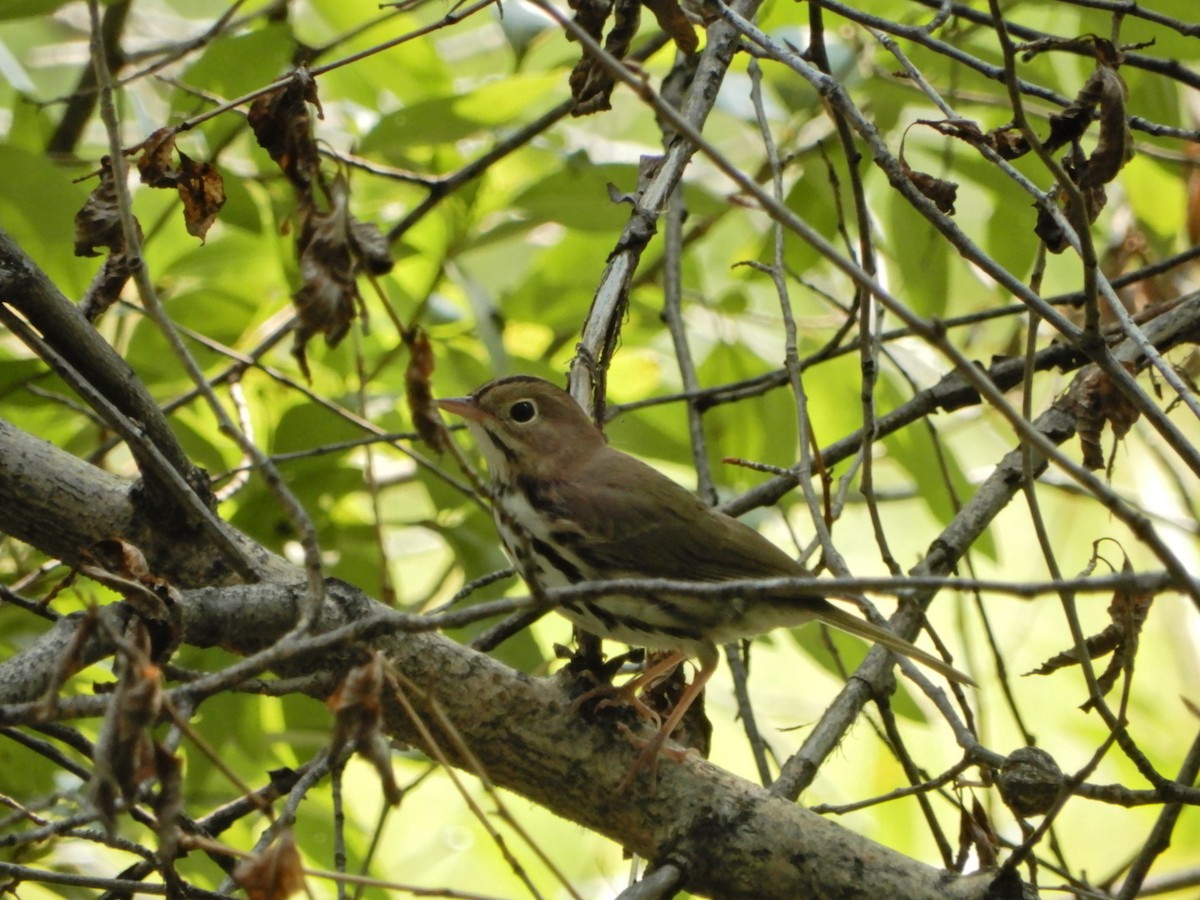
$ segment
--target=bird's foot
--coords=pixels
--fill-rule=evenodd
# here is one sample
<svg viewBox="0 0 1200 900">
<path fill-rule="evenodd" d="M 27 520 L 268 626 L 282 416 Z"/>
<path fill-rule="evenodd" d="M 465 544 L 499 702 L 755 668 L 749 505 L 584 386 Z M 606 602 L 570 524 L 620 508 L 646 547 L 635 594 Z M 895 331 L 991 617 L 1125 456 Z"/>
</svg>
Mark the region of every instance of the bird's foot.
<svg viewBox="0 0 1200 900">
<path fill-rule="evenodd" d="M 622 793 L 631 786 L 638 773 L 644 770 L 648 771 L 651 792 L 656 789 L 659 756 L 663 756 L 677 763 L 683 761 L 691 750 L 687 748 L 670 746 L 666 743 L 669 736 L 663 727 L 659 727 L 654 736 L 647 740 L 636 736 L 630 728 L 623 723 L 618 723 L 617 727 L 626 738 L 641 751 L 629 771 L 618 785 L 616 791 Z"/>
<path fill-rule="evenodd" d="M 586 705 L 595 701 L 594 709 L 598 710 L 616 706 L 632 707 L 643 718 L 647 718 L 654 722 L 657 728 L 661 723 L 661 717 L 641 700 L 638 694 L 640 686 L 635 680 L 621 686 L 603 684 L 588 690 L 573 701 L 571 709 L 575 714 Z"/>
</svg>

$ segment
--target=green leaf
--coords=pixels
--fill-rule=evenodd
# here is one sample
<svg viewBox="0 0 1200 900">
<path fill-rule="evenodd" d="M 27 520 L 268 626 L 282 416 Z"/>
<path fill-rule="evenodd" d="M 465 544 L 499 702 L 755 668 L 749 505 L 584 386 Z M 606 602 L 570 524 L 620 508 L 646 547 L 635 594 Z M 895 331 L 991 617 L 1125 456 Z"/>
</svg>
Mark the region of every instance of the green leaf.
<svg viewBox="0 0 1200 900">
<path fill-rule="evenodd" d="M 76 258 L 72 253 L 74 215 L 83 205 L 95 182 L 71 183 L 76 174 L 54 165 L 42 154 L 0 144 L 0 222 L 57 284 L 59 288 L 70 295 L 82 292 L 99 263 L 98 259 Z"/>
<path fill-rule="evenodd" d="M 1130 202 L 1140 223 L 1151 230 L 1160 239 L 1168 242 L 1168 248 L 1179 236 L 1184 234 L 1186 226 L 1187 204 L 1183 182 L 1178 178 L 1176 166 L 1169 169 L 1161 162 L 1143 154 L 1134 157 L 1124 168 L 1119 177 L 1126 190 Z"/>
<path fill-rule="evenodd" d="M 613 184 L 621 191 L 632 191 L 637 183 L 637 168 L 632 165 L 607 164 L 596 165 L 579 158 L 571 158 L 563 168 L 549 174 L 514 199 L 513 206 L 523 211 L 529 220 L 537 222 L 556 222 L 570 229 L 593 232 L 600 231 L 609 234 L 620 229 L 629 217 L 629 207 L 609 200 L 608 184 Z"/>
<path fill-rule="evenodd" d="M 290 29 L 285 24 L 271 24 L 249 32 L 222 36 L 208 45 L 199 59 L 186 70 L 183 80 L 185 84 L 226 97 L 236 97 L 262 87 L 288 73 L 295 45 Z M 178 108 L 190 111 L 196 102 L 191 95 L 180 93 L 177 99 Z"/>
<path fill-rule="evenodd" d="M 0 20 L 8 20 L 47 15 L 67 4 L 68 0 L 5 0 L 0 6 Z"/>
<path fill-rule="evenodd" d="M 954 445 L 943 437 L 936 446 L 925 421 L 921 421 L 907 426 L 882 438 L 890 459 L 899 464 L 908 474 L 921 499 L 939 523 L 947 526 L 958 510 L 974 493 L 975 489 L 961 468 L 954 452 Z M 880 410 L 891 409 L 903 401 L 899 393 L 893 386 L 889 377 L 879 380 L 877 398 Z M 998 559 L 994 538 L 990 529 L 984 531 L 971 547 L 993 560 Z"/>
<path fill-rule="evenodd" d="M 835 646 L 841 661 L 841 668 L 829 650 L 821 627 L 814 623 L 802 627 L 788 630 L 793 639 L 812 659 L 839 679 L 844 677 L 843 672 L 852 673 L 861 663 L 872 648 L 870 643 L 832 628 L 824 629 Z M 915 701 L 902 680 L 898 680 L 896 693 L 889 699 L 893 709 L 900 715 L 912 721 L 923 723 L 928 721 L 928 717 Z"/>
<path fill-rule="evenodd" d="M 530 76 L 513 76 L 486 84 L 475 90 L 459 94 L 451 94 L 413 103 L 383 117 L 363 141 L 363 150 L 401 162 L 407 158 L 402 152 L 408 148 L 453 143 L 483 132 L 493 134 L 497 128 L 509 128 L 555 101 L 552 92 L 561 88 L 562 76 L 556 72 Z"/>
<path fill-rule="evenodd" d="M 895 270 L 893 294 L 903 298 L 914 311 L 925 317 L 940 317 L 945 314 L 949 291 L 949 256 L 945 242 L 933 224 L 921 214 L 899 192 L 889 191 L 887 209 L 886 252 Z M 929 174 L 954 181 L 953 174 L 931 168 Z M 910 165 L 917 166 L 916 160 L 910 160 Z"/>
</svg>

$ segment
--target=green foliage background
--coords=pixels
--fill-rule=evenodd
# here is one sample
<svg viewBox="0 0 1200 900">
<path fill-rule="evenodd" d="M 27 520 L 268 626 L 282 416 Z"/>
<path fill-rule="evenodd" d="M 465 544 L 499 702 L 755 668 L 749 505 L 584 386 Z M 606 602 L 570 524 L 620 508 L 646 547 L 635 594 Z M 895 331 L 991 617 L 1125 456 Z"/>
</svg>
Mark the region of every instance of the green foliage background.
<svg viewBox="0 0 1200 900">
<path fill-rule="evenodd" d="M 460 489 L 453 463 L 415 440 L 402 386 L 407 357 L 398 323 L 421 325 L 432 340 L 437 394 L 458 396 L 497 374 L 532 373 L 561 382 L 613 245 L 631 210 L 608 195 L 637 189 L 640 158 L 663 151 L 654 115 L 631 91 L 617 88 L 610 111 L 587 118 L 564 117 L 460 184 L 395 238 L 393 272 L 361 286 L 369 316 L 340 346 L 310 345 L 307 383 L 280 334 L 298 284 L 293 191 L 247 129 L 244 106 L 221 113 L 180 136 L 180 149 L 219 168 L 229 199 L 204 243 L 188 235 L 173 192 L 133 190 L 153 283 L 209 379 L 222 382 L 236 369 L 246 430 L 274 460 L 316 524 L 327 572 L 414 611 L 436 607 L 471 579 L 505 566 L 486 511 Z M 570 96 L 566 78 L 580 51 L 535 7 L 513 0 L 320 74 L 322 165 L 350 178 L 353 215 L 389 231 L 429 196 L 431 189 Z M 319 67 L 438 23 L 451 9 L 425 2 L 397 12 L 367 2 L 241 3 L 220 31 L 198 40 L 229 7 L 224 1 L 140 0 L 130 6 L 120 42 L 127 58 L 117 99 L 124 145 L 281 78 L 298 59 Z M 0 222 L 70 298 L 84 294 L 100 260 L 72 256 L 72 218 L 86 198 L 108 139 L 93 115 L 66 157 L 50 158 L 44 150 L 89 59 L 87 7 L 55 0 L 6 0 L 0 13 Z M 785 359 L 779 301 L 768 273 L 775 239 L 772 222 L 707 161 L 698 158 L 684 180 L 683 321 L 703 388 L 775 376 Z M 959 183 L 956 222 L 993 260 L 1028 281 L 1038 253 L 1032 198 L 968 146 L 911 124 L 942 116 L 866 29 L 830 11 L 825 34 L 833 72 L 891 149 L 915 168 Z M 1030 601 L 967 593 L 935 603 L 933 621 L 984 687 L 977 700 L 981 739 L 1002 753 L 1025 743 L 999 690 L 981 609 L 1028 729 L 1068 772 L 1083 765 L 1108 732 L 1075 707 L 1086 695 L 1078 676 L 1017 677 L 1071 644 L 1053 595 Z M 919 315 L 948 322 L 953 343 L 974 360 L 1022 353 L 1029 323 L 1024 313 L 966 319 L 1013 305 L 1013 298 L 957 253 L 868 160 L 860 167 L 883 281 Z M 1016 438 L 994 411 L 975 406 L 888 434 L 875 449 L 875 493 L 891 552 L 903 570 L 913 565 Z M 1186 250 L 1198 93 L 1186 80 L 1124 66 L 1129 111 L 1169 133 L 1135 132 L 1138 154 L 1123 170 L 1092 233 L 1101 252 L 1137 244 L 1127 268 Z M 97 325 L 164 405 L 189 455 L 229 492 L 220 514 L 266 546 L 296 557 L 295 533 L 276 500 L 225 436 L 131 290 Z M 639 404 L 683 389 L 679 364 L 663 320 L 662 240 L 654 239 L 640 261 L 608 380 L 609 439 L 696 486 L 684 404 Z M 513 897 L 522 887 L 443 775 L 401 752 L 397 770 L 415 785 L 402 808 L 388 816 L 371 875 L 405 883 Z M 832 123 L 815 91 L 782 64 L 761 66 L 768 122 L 785 164 L 786 205 L 840 246 L 839 224 L 854 230 L 846 167 Z M 1150 614 L 1130 707 L 1131 729 L 1158 770 L 1172 776 L 1195 721 L 1176 698 L 1197 699 L 1196 612 L 1177 594 L 1162 595 Z M 329 713 L 313 701 L 226 695 L 203 706 L 196 726 L 225 762 L 255 785 L 267 769 L 306 760 L 327 740 Z M 0 412 L 17 426 L 116 472 L 136 475 L 130 457 L 14 337 L 0 333 Z M 816 633 L 766 637 L 754 646 L 751 691 L 770 744 L 786 757 L 837 688 L 827 647 Z M 783 384 L 705 412 L 705 453 L 723 497 L 734 497 L 768 476 L 724 461 L 727 456 L 787 468 L 799 457 L 795 399 Z M 1190 566 L 1197 561 L 1195 478 L 1140 425 L 1116 451 L 1111 485 L 1159 526 Z M 1081 572 L 1098 539 L 1115 567 L 1125 551 L 1139 570 L 1158 563 L 1120 523 L 1053 471 L 1039 493 L 1062 571 Z M 1102 880 L 1142 843 L 1158 807 L 1129 810 L 1078 799 L 1060 817 L 1061 869 Z M 828 348 L 854 296 L 853 284 L 807 244 L 788 234 L 783 252 L 801 360 Z M 583 897 L 614 895 L 625 875 L 619 849 L 510 797 L 510 808 Z M 862 427 L 860 360 L 855 350 L 831 353 L 803 374 L 815 442 L 824 447 Z M 860 726 L 804 798 L 835 804 L 888 791 L 906 782 L 885 747 Z M 910 40 L 902 50 L 960 114 L 992 129 L 1013 116 L 1000 84 Z M 962 572 L 1017 582 L 1048 577 L 1022 503 L 1003 512 L 973 549 Z M 765 171 L 745 53 L 736 59 L 704 134 L 743 172 Z M 886 343 L 875 400 L 883 413 L 941 377 L 948 364 L 920 340 L 902 335 Z M 828 490 L 850 489 L 832 537 L 854 574 L 886 574 L 856 482 L 861 469 L 834 468 Z M 0 739 L 0 792 L 33 805 L 79 784 L 28 748 Z M 908 854 L 941 862 L 914 803 L 902 801 L 843 817 L 844 823 Z M 1112 13 L 1071 3 L 1005 3 L 1014 22 L 1055 35 L 1110 34 Z M 933 775 L 959 758 L 952 738 L 921 698 L 899 698 L 911 751 Z M 355 764 L 346 783 L 350 867 L 365 857 L 381 809 L 373 774 Z M 569 630 L 553 616 L 494 651 L 520 671 L 545 673 Z M 1200 39 L 1130 16 L 1121 39 L 1154 42 L 1143 54 L 1200 72 Z M 1020 66 L 1021 77 L 1070 99 L 1096 65 L 1084 55 L 1045 53 Z M 808 548 L 813 522 L 799 490 L 746 518 L 784 545 Z M 724 672 L 708 708 L 717 732 L 716 761 L 754 778 Z M 202 753 L 187 752 L 188 805 L 197 814 L 239 793 Z M 61 576 L 25 545 L 4 542 L 0 575 L 36 596 Z M 306 860 L 331 869 L 330 794 L 313 792 L 301 810 Z M 952 17 L 934 35 L 978 61 L 1002 64 L 994 29 Z M 1200 817 L 1188 808 L 1160 865 L 1165 872 L 1200 867 Z M 806 45 L 807 5 L 769 0 L 757 20 L 765 32 Z M 80 860 L 61 842 L 43 847 L 42 866 L 117 871 L 122 854 L 89 846 Z M 0 651 L 17 654 L 45 625 L 16 608 L 0 605 Z M 1080 290 L 1081 262 L 1071 252 L 1047 260 L 1042 295 Z M 873 0 L 864 13 L 917 29 L 934 11 L 910 0 Z M 1182 264 L 1146 287 L 1138 303 L 1195 290 L 1196 270 Z M 1111 751 L 1088 780 L 1143 786 L 1128 758 Z M 1019 829 L 987 787 L 962 789 L 987 807 L 1004 839 L 1021 840 Z M 1031 385 L 1031 409 L 1041 411 L 1072 376 L 1045 373 Z M 644 62 L 646 83 L 657 88 L 676 58 L 669 42 Z M 54 600 L 60 613 L 111 597 L 82 584 Z M 1194 0 L 1155 0 L 1154 13 L 1195 22 Z M 220 653 L 183 650 L 179 665 L 208 670 L 227 662 Z M 1088 634 L 1105 627 L 1105 598 L 1082 599 Z M 1044 190 L 1051 178 L 1031 154 L 1013 165 Z M 221 875 L 193 853 L 188 876 L 215 888 Z M 247 821 L 225 839 L 249 848 L 264 823 Z M 549 895 L 559 888 L 530 853 L 521 859 Z M 523 590 L 507 580 L 476 591 L 469 603 Z M 112 678 L 105 665 L 75 677 L 75 691 Z M 1027 101 L 1041 134 L 1052 103 Z M 364 419 L 393 437 L 367 447 Z M 1180 412 L 1172 416 L 1193 440 L 1197 422 Z M 26 898 L 62 894 L 28 885 Z"/>
</svg>

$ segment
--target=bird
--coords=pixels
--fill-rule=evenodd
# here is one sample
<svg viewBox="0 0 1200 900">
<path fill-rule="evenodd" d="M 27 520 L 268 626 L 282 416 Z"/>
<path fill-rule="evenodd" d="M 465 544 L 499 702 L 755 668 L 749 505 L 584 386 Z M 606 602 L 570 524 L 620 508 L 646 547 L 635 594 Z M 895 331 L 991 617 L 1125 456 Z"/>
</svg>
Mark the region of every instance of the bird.
<svg viewBox="0 0 1200 900">
<path fill-rule="evenodd" d="M 609 445 L 603 433 L 570 394 L 543 378 L 516 374 L 484 383 L 468 396 L 437 400 L 438 408 L 462 418 L 489 469 L 495 523 L 504 549 L 525 581 L 544 588 L 618 579 L 670 579 L 707 583 L 745 579 L 811 576 L 805 567 L 750 526 L 714 508 L 652 466 Z M 641 687 L 692 657 L 700 667 L 633 769 L 652 762 L 719 666 L 719 645 L 816 620 L 913 659 L 959 683 L 972 684 L 970 677 L 897 635 L 814 595 L 748 595 L 733 599 L 664 592 L 646 596 L 615 594 L 565 601 L 556 610 L 586 633 L 669 654 L 630 684 Z"/>
</svg>

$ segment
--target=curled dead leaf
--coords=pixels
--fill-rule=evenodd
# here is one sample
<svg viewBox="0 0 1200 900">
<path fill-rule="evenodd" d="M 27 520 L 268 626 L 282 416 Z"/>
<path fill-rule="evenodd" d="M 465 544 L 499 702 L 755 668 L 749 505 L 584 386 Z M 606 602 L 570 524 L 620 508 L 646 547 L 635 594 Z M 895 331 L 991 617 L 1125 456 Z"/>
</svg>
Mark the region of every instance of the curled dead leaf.
<svg viewBox="0 0 1200 900">
<path fill-rule="evenodd" d="M 311 206 L 302 209 L 302 222 L 296 244 L 301 282 L 301 286 L 294 296 L 295 307 L 299 318 L 293 350 L 306 377 L 310 377 L 305 356 L 305 348 L 309 339 L 316 334 L 324 334 L 328 346 L 335 346 L 347 333 L 359 302 L 347 192 L 343 185 L 335 184 L 330 193 L 332 207 L 324 213 Z"/>
<path fill-rule="evenodd" d="M 303 864 L 291 829 L 284 829 L 275 842 L 261 852 L 241 861 L 234 870 L 233 878 L 246 892 L 249 900 L 283 900 L 304 889 L 305 885 Z"/>
<path fill-rule="evenodd" d="M 991 823 L 990 818 L 983 806 L 976 797 L 969 812 L 964 805 L 960 819 L 960 842 L 964 847 L 975 847 L 981 865 L 991 867 L 997 865 L 1000 848 L 1002 844 Z"/>
<path fill-rule="evenodd" d="M 81 309 L 89 321 L 94 321 L 118 299 L 131 274 L 124 232 L 121 222 L 114 171 L 111 159 L 106 156 L 101 160 L 100 181 L 76 216 L 74 222 L 74 251 L 77 256 L 98 256 L 97 247 L 109 248 L 109 252 L 80 303 Z M 134 217 L 134 224 L 139 241 L 142 235 L 139 222 Z"/>
<path fill-rule="evenodd" d="M 84 205 L 75 216 L 75 256 L 93 257 L 99 255 L 96 248 L 103 247 L 118 252 L 125 250 L 125 242 L 120 217 L 114 171 L 110 157 L 106 156 L 101 160 L 100 182 L 90 195 Z"/>
<path fill-rule="evenodd" d="M 931 200 L 940 211 L 949 215 L 954 215 L 958 184 L 949 180 L 941 179 L 926 173 L 909 169 L 905 172 L 914 185 L 922 194 Z"/>
<path fill-rule="evenodd" d="M 1083 189 L 1110 182 L 1133 155 L 1133 144 L 1126 114 L 1127 87 L 1118 70 L 1123 57 L 1110 41 L 1089 35 L 1084 41 L 1092 48 L 1097 60 L 1097 65 L 1070 105 L 1060 113 L 1050 117 L 1050 134 L 1043 143 L 1048 152 L 1078 142 L 1092 121 L 1099 117 L 1100 125 L 1097 146 L 1085 162 L 1075 164 L 1076 171 L 1071 177 Z"/>
<path fill-rule="evenodd" d="M 149 729 L 156 721 L 163 705 L 162 671 L 137 653 L 124 658 L 117 686 L 110 699 L 95 747 L 93 773 L 88 788 L 88 795 L 107 831 L 114 831 L 118 800 L 123 798 L 126 802 L 133 800 L 142 781 L 156 774 L 155 748 Z M 136 643 L 147 644 L 144 628 L 139 628 Z"/>
<path fill-rule="evenodd" d="M 950 215 L 954 215 L 955 211 L 954 205 L 957 193 L 957 183 L 944 179 L 938 178 L 927 173 L 915 170 L 906 162 L 903 142 L 902 142 L 898 158 L 904 174 L 921 193 L 933 202 L 940 212 Z"/>
<path fill-rule="evenodd" d="M 1105 468 L 1101 439 L 1104 425 L 1108 423 L 1117 442 L 1124 437 L 1140 415 L 1139 411 L 1110 378 L 1097 368 L 1092 367 L 1078 378 L 1057 405 L 1074 415 L 1083 454 L 1083 463 L 1088 469 L 1097 470 Z"/>
<path fill-rule="evenodd" d="M 576 13 L 576 21 L 599 43 L 603 27 L 611 11 L 614 23 L 604 41 L 605 51 L 618 60 L 624 58 L 639 27 L 641 6 L 640 0 L 616 0 L 610 3 L 603 0 L 573 0 L 570 5 Z M 569 84 L 575 104 L 571 114 L 577 117 L 609 109 L 615 81 L 611 73 L 585 51 L 569 76 Z"/>
<path fill-rule="evenodd" d="M 1028 142 L 1018 128 L 1012 122 L 998 127 L 984 133 L 974 121 L 966 119 L 922 120 L 913 123 L 927 126 L 947 136 L 959 139 L 975 147 L 988 147 L 1007 160 L 1014 160 L 1026 154 L 1030 148 Z"/>
<path fill-rule="evenodd" d="M 175 128 L 165 127 L 154 131 L 142 144 L 142 153 L 136 163 L 142 183 L 157 188 L 175 187 L 179 172 L 173 161 L 173 155 L 177 134 Z"/>
<path fill-rule="evenodd" d="M 651 11 L 662 30 L 668 34 L 683 53 L 690 54 L 697 50 L 699 42 L 693 26 L 676 0 L 642 0 L 647 9 Z"/>
<path fill-rule="evenodd" d="M 391 271 L 394 264 L 387 238 L 377 224 L 361 221 L 351 216 L 350 225 L 353 252 L 359 268 L 373 275 L 382 275 Z"/>
<path fill-rule="evenodd" d="M 301 206 L 301 225 L 296 242 L 301 284 L 293 298 L 299 319 L 293 351 L 306 377 L 310 377 L 305 352 L 308 339 L 317 334 L 323 334 L 329 347 L 336 346 L 346 334 L 357 312 L 362 311 L 362 300 L 357 285 L 357 276 L 364 271 L 373 275 L 385 274 L 394 265 L 386 238 L 376 224 L 358 221 L 349 213 L 349 184 L 344 176 L 340 176 L 324 190 L 331 207 L 326 211 L 319 210 L 309 196 Z"/>
<path fill-rule="evenodd" d="M 435 402 L 431 382 L 436 363 L 427 334 L 417 326 L 404 334 L 404 341 L 410 352 L 410 360 L 405 372 L 406 399 L 414 426 L 424 441 L 439 451 L 445 450 L 446 432 Z"/>
<path fill-rule="evenodd" d="M 1131 671 L 1143 627 L 1154 598 L 1152 593 L 1136 593 L 1122 589 L 1117 589 L 1108 608 L 1110 623 L 1100 632 L 1085 639 L 1084 648 L 1087 658 L 1093 660 L 1111 654 L 1108 665 L 1096 678 L 1100 696 L 1105 696 L 1111 691 L 1122 673 Z M 1044 675 L 1065 667 L 1079 665 L 1083 662 L 1076 648 L 1072 647 L 1053 657 L 1028 674 Z M 1133 568 L 1126 556 L 1121 570 L 1123 574 L 1132 574 Z M 1094 699 L 1088 699 L 1079 707 L 1086 712 L 1095 705 Z M 1097 558 L 1098 552 L 1093 549 L 1093 559 Z"/>
<path fill-rule="evenodd" d="M 176 186 L 183 205 L 185 224 L 188 233 L 203 240 L 225 202 L 223 178 L 210 163 L 194 161 L 183 153 L 179 152 L 180 166 Z"/>
<path fill-rule="evenodd" d="M 169 581 L 152 573 L 141 551 L 129 542 L 117 537 L 96 542 L 80 554 L 80 565 L 82 572 L 116 591 L 144 618 L 163 625 L 164 633 L 155 635 L 161 645 L 160 652 L 173 651 L 177 637 L 174 625 L 170 623 L 169 608 L 179 600 L 179 592 Z M 152 658 L 160 659 L 157 653 Z"/>
<path fill-rule="evenodd" d="M 142 145 L 142 153 L 137 162 L 141 181 L 153 188 L 176 189 L 183 203 L 185 224 L 189 233 L 203 240 L 225 201 L 223 180 L 214 167 L 208 163 L 194 161 L 175 146 L 177 132 L 170 128 L 161 128 L 153 133 Z M 173 160 L 177 154 L 178 164 Z"/>
<path fill-rule="evenodd" d="M 1099 106 L 1099 135 L 1097 143 L 1078 182 L 1082 189 L 1111 182 L 1134 154 L 1133 141 L 1126 114 L 1127 87 L 1115 68 L 1102 65 L 1097 68 L 1089 82 L 1097 82 L 1095 89 L 1099 95 L 1097 102 Z"/>
<path fill-rule="evenodd" d="M 317 92 L 316 82 L 305 68 L 295 70 L 287 84 L 254 100 L 249 109 L 247 119 L 258 142 L 278 165 L 288 179 L 300 190 L 307 191 L 317 178 L 319 166 L 317 147 L 313 132 L 309 104 L 317 109 L 318 117 L 323 117 Z"/>
<path fill-rule="evenodd" d="M 394 805 L 400 801 L 402 793 L 392 769 L 390 744 L 383 731 L 383 691 L 387 681 L 384 662 L 380 653 L 374 653 L 367 662 L 350 670 L 326 702 L 335 715 L 335 725 L 331 741 L 331 754 L 337 759 L 346 747 L 356 751 L 375 768 L 388 803 Z"/>
</svg>

